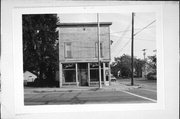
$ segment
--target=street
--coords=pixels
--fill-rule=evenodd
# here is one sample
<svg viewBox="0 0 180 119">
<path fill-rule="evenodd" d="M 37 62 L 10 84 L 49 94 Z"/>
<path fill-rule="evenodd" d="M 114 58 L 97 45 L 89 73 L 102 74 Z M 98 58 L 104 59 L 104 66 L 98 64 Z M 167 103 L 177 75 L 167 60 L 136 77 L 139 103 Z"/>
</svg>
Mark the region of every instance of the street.
<svg viewBox="0 0 180 119">
<path fill-rule="evenodd" d="M 115 82 L 113 82 L 111 86 L 104 87 L 101 89 L 90 87 L 70 88 L 64 88 L 60 89 L 60 88 L 53 89 L 53 88 L 49 89 L 45 89 L 37 88 L 39 89 L 30 88 L 25 89 L 25 100 L 24 98 L 25 105 L 52 105 L 73 104 L 109 104 L 116 103 L 120 104 L 129 103 L 156 103 L 157 97 L 156 87 L 156 83 L 155 81 L 141 80 L 137 80 L 135 84 L 136 85 L 138 84 L 139 86 L 128 86 L 129 80 L 127 79 L 125 80 L 119 80 Z"/>
<path fill-rule="evenodd" d="M 111 103 L 151 103 L 152 101 L 142 98 L 136 96 L 120 91 L 99 92 L 88 92 L 84 91 L 86 92 L 67 92 L 69 93 L 64 92 L 48 93 L 40 94 L 26 95 L 25 101 L 25 105 L 45 104 L 99 104 L 106 103 L 104 104 Z"/>
<path fill-rule="evenodd" d="M 131 92 L 131 93 L 146 97 L 152 99 L 157 100 L 157 87 L 156 80 L 149 80 L 135 79 L 134 84 L 134 85 L 138 85 L 142 88 L 131 89 L 127 91 L 130 92 Z M 127 80 L 121 80 L 119 81 L 121 84 L 128 85 L 130 81 L 130 79 L 125 79 Z"/>
</svg>

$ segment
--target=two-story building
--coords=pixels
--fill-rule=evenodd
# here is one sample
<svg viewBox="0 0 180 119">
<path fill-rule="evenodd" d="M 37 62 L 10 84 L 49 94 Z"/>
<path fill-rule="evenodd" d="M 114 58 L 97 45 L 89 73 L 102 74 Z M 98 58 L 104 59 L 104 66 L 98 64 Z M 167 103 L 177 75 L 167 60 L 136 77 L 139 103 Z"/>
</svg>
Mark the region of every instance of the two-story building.
<svg viewBox="0 0 180 119">
<path fill-rule="evenodd" d="M 58 25 L 59 35 L 59 81 L 60 87 L 66 85 L 87 86 L 94 86 L 98 85 L 99 81 L 98 56 L 98 35 L 97 31 L 98 31 L 97 23 L 93 22 L 95 23 L 62 23 Z M 101 70 L 102 84 L 109 85 L 110 77 L 110 59 L 111 61 L 110 46 L 111 42 L 110 41 L 110 28 L 111 22 L 101 22 L 100 25 L 100 52 Z"/>
</svg>

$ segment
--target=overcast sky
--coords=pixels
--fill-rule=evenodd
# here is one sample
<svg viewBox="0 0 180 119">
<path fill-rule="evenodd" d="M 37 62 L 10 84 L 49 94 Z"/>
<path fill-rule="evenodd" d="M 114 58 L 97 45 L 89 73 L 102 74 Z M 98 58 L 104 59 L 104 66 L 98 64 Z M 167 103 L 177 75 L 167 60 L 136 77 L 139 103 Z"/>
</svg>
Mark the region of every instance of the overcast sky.
<svg viewBox="0 0 180 119">
<path fill-rule="evenodd" d="M 100 18 L 100 22 L 112 22 L 112 24 L 110 27 L 110 37 L 113 42 L 111 46 L 111 59 L 114 60 L 114 57 L 118 57 L 122 55 L 122 54 L 126 54 L 130 55 L 131 53 L 131 36 L 132 18 L 132 14 L 130 13 L 118 14 L 120 13 L 111 14 L 113 13 L 102 13 L 104 14 L 99 14 Z M 134 56 L 135 56 L 142 59 L 144 58 L 142 49 L 147 49 L 146 52 L 146 56 L 154 55 L 156 53 L 152 51 L 156 49 L 156 17 L 155 13 L 135 13 L 134 22 L 134 27 L 135 31 L 133 32 L 137 35 L 134 38 Z M 97 22 L 97 14 L 92 14 L 88 13 L 90 14 L 59 14 L 60 22 L 63 23 L 69 23 L 88 22 Z"/>
</svg>

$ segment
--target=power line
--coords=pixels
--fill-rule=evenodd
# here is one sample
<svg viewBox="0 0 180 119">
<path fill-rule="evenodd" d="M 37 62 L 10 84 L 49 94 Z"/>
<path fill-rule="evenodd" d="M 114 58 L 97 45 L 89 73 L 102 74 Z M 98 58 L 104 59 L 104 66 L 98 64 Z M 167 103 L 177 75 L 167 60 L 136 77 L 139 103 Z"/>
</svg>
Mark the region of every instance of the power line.
<svg viewBox="0 0 180 119">
<path fill-rule="evenodd" d="M 157 41 L 155 40 L 151 40 L 140 38 L 135 38 L 135 40 L 139 40 L 150 41 Z M 123 38 L 128 38 L 129 39 L 131 37 L 125 37 Z"/>
<path fill-rule="evenodd" d="M 132 30 L 124 30 L 122 31 L 113 32 L 109 33 L 105 33 L 107 34 L 114 35 L 112 34 L 118 33 L 130 31 Z M 141 30 L 143 28 L 137 28 L 134 30 Z M 147 27 L 149 28 L 145 28 L 147 29 L 154 28 L 152 27 Z M 100 34 L 103 35 L 105 34 Z"/>
<path fill-rule="evenodd" d="M 150 25 L 156 21 L 155 19 L 154 21 L 149 24 L 143 28 L 138 32 L 135 34 L 135 35 L 139 33 L 143 30 L 149 28 L 147 27 L 152 28 L 148 26 L 150 26 Z M 152 40 L 140 39 L 135 39 L 137 40 L 150 41 L 154 41 L 156 40 Z M 112 34 L 114 33 L 120 33 L 118 32 L 114 32 L 109 34 L 114 36 L 115 37 L 119 37 Z M 112 50 L 116 49 L 117 44 L 116 46 L 115 44 L 115 48 L 114 46 Z M 123 32 L 127 33 L 125 32 L 129 31 L 131 30 L 129 30 L 124 30 Z M 123 41 L 121 40 L 117 40 L 117 42 Z M 129 40 L 129 37 L 122 37 L 124 38 L 128 38 Z M 137 30 L 137 29 L 136 28 L 136 30 Z M 120 32 L 121 32 L 121 31 L 120 30 Z"/>
<path fill-rule="evenodd" d="M 121 48 L 121 50 L 122 52 L 124 48 L 129 44 L 131 39 L 129 39 L 127 43 Z"/>
<path fill-rule="evenodd" d="M 153 21 L 144 27 L 139 31 L 134 34 L 134 36 L 141 32 L 145 29 L 146 29 L 156 21 L 157 20 L 153 20 Z M 128 38 L 129 40 L 120 50 L 120 52 L 122 52 L 124 48 L 128 45 L 131 39 L 127 37 L 122 37 L 124 38 Z M 156 41 L 154 40 L 141 39 L 137 38 L 139 39 L 135 39 L 137 40 L 150 41 Z M 130 30 L 128 30 L 123 31 L 126 32 Z M 119 53 L 119 49 L 118 52 L 115 54 Z M 111 34 L 112 36 L 112 33 Z M 117 36 L 116 35 L 116 37 L 117 37 Z"/>
<path fill-rule="evenodd" d="M 139 31 L 134 34 L 134 36 L 141 32 L 152 24 L 157 20 L 153 20 L 153 21 L 143 28 Z"/>
<path fill-rule="evenodd" d="M 125 49 L 123 48 L 127 48 L 125 47 L 130 43 L 130 38 L 128 38 L 129 40 L 121 49 L 122 50 L 117 50 L 121 52 L 120 53 Z M 135 39 L 137 40 L 150 41 L 154 41 L 156 40 L 151 40 L 139 39 Z M 116 54 L 117 54 L 117 53 L 116 52 Z"/>
<path fill-rule="evenodd" d="M 135 40 L 139 40 L 148 41 L 153 41 L 154 42 L 156 40 L 151 40 L 140 38 L 135 38 Z M 131 38 L 129 37 L 123 37 L 129 39 Z"/>
<path fill-rule="evenodd" d="M 152 40 L 142 39 L 137 38 L 139 39 L 134 39 L 136 40 L 147 41 L 154 42 L 156 40 Z"/>
<path fill-rule="evenodd" d="M 127 43 L 126 41 L 126 44 L 120 49 L 116 51 L 118 52 L 114 54 L 118 54 L 122 52 L 126 46 L 130 43 L 131 39 L 129 39 Z"/>
<path fill-rule="evenodd" d="M 117 40 L 116 43 L 112 49 L 116 49 L 118 45 L 122 40 Z M 123 38 L 126 34 L 128 32 L 123 32 L 123 33 L 120 38 L 120 39 L 124 39 Z M 128 29 L 129 29 L 130 25 L 125 28 Z"/>
</svg>

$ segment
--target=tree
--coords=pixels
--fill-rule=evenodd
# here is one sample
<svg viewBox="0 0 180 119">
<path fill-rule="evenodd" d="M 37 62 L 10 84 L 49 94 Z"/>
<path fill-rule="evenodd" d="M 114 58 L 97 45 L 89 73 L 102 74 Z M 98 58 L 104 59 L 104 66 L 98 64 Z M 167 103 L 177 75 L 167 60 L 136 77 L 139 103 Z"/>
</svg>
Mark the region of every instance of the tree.
<svg viewBox="0 0 180 119">
<path fill-rule="evenodd" d="M 148 56 L 148 64 L 151 68 L 155 70 L 156 73 L 156 66 L 157 68 L 156 64 L 158 64 L 156 62 L 157 58 L 156 60 L 156 55 L 152 55 L 154 56 Z"/>
<path fill-rule="evenodd" d="M 58 33 L 56 29 L 57 28 L 57 24 L 59 20 L 56 14 L 37 14 L 33 15 L 24 15 L 22 16 L 23 24 L 23 63 L 24 71 L 27 70 L 36 72 L 38 76 L 39 80 L 44 80 L 49 81 L 54 79 L 55 70 L 57 70 L 58 66 L 58 51 L 57 47 Z"/>
<path fill-rule="evenodd" d="M 117 57 L 116 56 L 115 61 L 116 62 L 112 63 L 116 65 L 111 65 L 111 70 L 113 75 L 117 77 L 118 71 L 122 72 L 121 73 L 121 76 L 125 77 L 129 77 L 131 74 L 131 57 L 128 55 L 124 55 L 126 54 L 122 55 L 121 57 Z"/>
<path fill-rule="evenodd" d="M 146 62 L 147 61 L 145 61 L 141 59 L 135 59 L 134 68 L 135 66 L 136 76 L 138 77 L 142 77 L 142 69 Z"/>
<path fill-rule="evenodd" d="M 156 55 L 152 55 L 154 56 L 148 56 L 147 64 L 147 68 L 146 69 L 148 73 L 147 74 L 147 79 L 150 80 L 156 80 L 157 78 L 156 73 L 157 75 L 157 69 L 155 68 L 157 68 L 156 64 L 157 66 L 156 62 L 157 58 L 156 60 Z"/>
<path fill-rule="evenodd" d="M 114 76 L 118 77 L 117 75 L 119 71 L 121 72 L 121 76 L 124 77 L 130 77 L 132 72 L 131 65 L 131 56 L 125 54 L 123 55 L 115 58 L 115 63 L 114 61 L 111 65 L 111 72 Z M 139 59 L 138 59 L 134 57 L 134 68 L 135 72 L 133 73 L 135 73 L 137 77 L 141 77 L 142 75 L 142 68 L 145 62 L 143 60 Z"/>
</svg>

